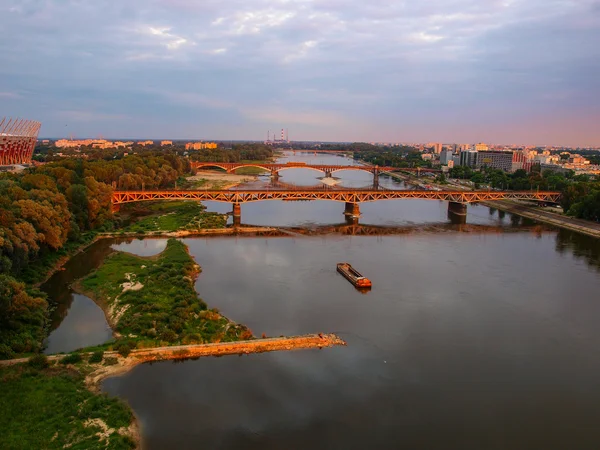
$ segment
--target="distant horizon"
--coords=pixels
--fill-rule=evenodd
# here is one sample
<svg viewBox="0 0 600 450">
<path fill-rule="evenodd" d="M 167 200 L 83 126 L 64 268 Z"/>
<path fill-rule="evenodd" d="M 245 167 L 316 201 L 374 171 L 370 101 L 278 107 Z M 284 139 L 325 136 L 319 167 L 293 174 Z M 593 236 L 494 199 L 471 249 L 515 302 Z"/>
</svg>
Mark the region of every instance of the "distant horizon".
<svg viewBox="0 0 600 450">
<path fill-rule="evenodd" d="M 168 1 L 80 2 L 7 0 L 0 3 L 0 30 L 16 39 L 0 39 L 0 102 L 3 114 L 30 118 L 42 122 L 42 136 L 172 136 L 190 140 L 209 135 L 221 140 L 265 140 L 268 130 L 288 129 L 291 140 L 317 142 L 506 142 L 532 146 L 600 147 L 600 3 L 596 0 L 529 0 L 525 1 L 427 0 L 412 2 L 314 0 L 203 2 L 187 0 Z"/>
<path fill-rule="evenodd" d="M 428 140 L 420 142 L 414 141 L 334 141 L 312 140 L 294 140 L 290 139 L 289 143 L 306 143 L 335 144 L 351 144 L 356 143 L 373 144 L 385 144 L 414 145 L 425 145 L 436 142 L 445 145 L 473 145 L 477 143 L 483 143 L 490 146 L 494 146 L 517 147 L 521 146 L 528 147 L 553 147 L 576 148 L 583 148 L 600 149 L 600 144 L 596 145 L 580 145 L 538 144 L 514 143 L 499 143 L 479 141 L 475 142 L 448 142 Z M 161 138 L 139 137 L 95 137 L 88 136 L 86 137 L 73 137 L 73 140 L 100 139 L 104 139 L 108 141 L 140 141 L 151 140 L 157 142 L 163 141 L 184 142 L 198 142 L 202 141 L 209 142 L 232 142 L 263 143 L 267 140 L 245 139 L 222 139 L 200 138 Z M 70 140 L 70 137 L 58 137 L 38 136 L 38 140 L 50 140 L 54 141 L 64 139 Z"/>
</svg>

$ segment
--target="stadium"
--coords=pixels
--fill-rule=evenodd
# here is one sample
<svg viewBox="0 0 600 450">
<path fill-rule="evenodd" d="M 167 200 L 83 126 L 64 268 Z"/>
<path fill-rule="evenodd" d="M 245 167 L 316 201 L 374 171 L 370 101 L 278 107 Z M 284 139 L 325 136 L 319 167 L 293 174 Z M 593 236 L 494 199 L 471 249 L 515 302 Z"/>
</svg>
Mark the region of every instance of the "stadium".
<svg viewBox="0 0 600 450">
<path fill-rule="evenodd" d="M 31 163 L 32 156 L 41 124 L 40 122 L 22 119 L 12 119 L 4 117 L 0 122 L 0 166 L 6 165 L 23 164 Z"/>
</svg>

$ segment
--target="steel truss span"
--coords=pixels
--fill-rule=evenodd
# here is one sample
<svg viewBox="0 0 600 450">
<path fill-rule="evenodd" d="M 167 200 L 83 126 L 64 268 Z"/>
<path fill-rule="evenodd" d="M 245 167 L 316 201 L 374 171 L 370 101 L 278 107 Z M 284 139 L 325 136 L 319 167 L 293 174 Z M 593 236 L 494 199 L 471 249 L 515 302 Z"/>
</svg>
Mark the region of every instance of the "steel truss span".
<svg viewBox="0 0 600 450">
<path fill-rule="evenodd" d="M 422 173 L 430 172 L 437 173 L 442 171 L 438 169 L 424 168 L 412 168 L 384 167 L 364 165 L 335 165 L 313 164 L 308 164 L 293 162 L 281 164 L 239 163 L 199 162 L 191 161 L 191 167 L 195 169 L 208 168 L 220 168 L 229 172 L 233 172 L 239 168 L 250 167 L 255 167 L 263 169 L 266 171 L 275 172 L 288 169 L 309 169 L 327 173 L 332 173 L 345 170 L 364 171 L 375 174 L 386 172 L 400 171 Z"/>
<path fill-rule="evenodd" d="M 552 203 L 557 203 L 560 198 L 560 192 L 532 191 L 452 191 L 448 190 L 440 191 L 414 190 L 340 190 L 326 189 L 250 190 L 145 190 L 126 191 L 118 190 L 113 191 L 112 199 L 113 205 L 118 205 L 132 202 L 162 200 L 184 200 L 211 201 L 231 203 L 242 203 L 271 200 L 326 200 L 350 203 L 357 203 L 396 199 L 413 199 L 440 200 L 461 203 L 469 203 L 507 199 L 531 200 Z"/>
<path fill-rule="evenodd" d="M 36 143 L 39 130 L 41 126 L 39 122 L 22 119 L 12 119 L 4 117 L 0 122 L 0 165 L 25 164 L 30 163 Z"/>
</svg>

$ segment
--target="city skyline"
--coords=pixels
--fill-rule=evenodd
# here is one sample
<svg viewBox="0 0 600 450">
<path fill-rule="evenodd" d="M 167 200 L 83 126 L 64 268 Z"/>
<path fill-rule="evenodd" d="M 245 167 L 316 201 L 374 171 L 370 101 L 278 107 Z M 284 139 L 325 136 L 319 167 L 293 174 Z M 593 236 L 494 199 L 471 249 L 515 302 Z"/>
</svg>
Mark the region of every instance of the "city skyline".
<svg viewBox="0 0 600 450">
<path fill-rule="evenodd" d="M 54 1 L 41 3 L 10 0 L 0 7 L 0 30 L 20 39 L 0 42 L 4 62 L 0 67 L 0 115 L 30 117 L 42 123 L 40 137 L 96 136 L 194 140 L 265 140 L 265 129 L 289 128 L 291 140 L 306 141 L 422 142 L 489 142 L 531 145 L 600 146 L 600 51 L 594 43 L 600 41 L 600 2 L 592 0 L 571 1 L 501 1 L 481 2 L 458 0 L 449 5 L 439 0 L 411 4 L 380 2 L 296 1 L 278 2 L 254 1 L 219 3 L 186 0 L 118 3 L 106 1 L 69 3 Z"/>
</svg>

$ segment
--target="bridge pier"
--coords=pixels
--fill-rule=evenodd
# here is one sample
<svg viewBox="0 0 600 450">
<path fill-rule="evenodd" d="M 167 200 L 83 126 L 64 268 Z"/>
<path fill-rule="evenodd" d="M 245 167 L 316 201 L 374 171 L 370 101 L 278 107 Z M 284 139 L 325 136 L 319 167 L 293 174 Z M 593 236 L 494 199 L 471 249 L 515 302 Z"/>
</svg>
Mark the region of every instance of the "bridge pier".
<svg viewBox="0 0 600 450">
<path fill-rule="evenodd" d="M 347 225 L 358 225 L 359 223 L 359 218 L 354 216 L 346 215 L 345 217 L 345 221 Z"/>
<path fill-rule="evenodd" d="M 331 178 L 332 176 L 332 172 L 330 171 L 325 171 L 325 178 Z"/>
<path fill-rule="evenodd" d="M 465 203 L 449 201 L 448 204 L 448 211 L 456 215 L 460 215 L 465 216 L 467 215 L 467 203 Z"/>
<path fill-rule="evenodd" d="M 358 203 L 346 202 L 345 204 L 345 208 L 344 215 L 354 217 L 359 217 L 360 215 L 360 210 L 359 205 Z"/>
<path fill-rule="evenodd" d="M 120 209 L 120 205 L 119 204 L 111 203 L 111 211 L 112 213 L 116 213 L 119 212 Z"/>
<path fill-rule="evenodd" d="M 373 186 L 376 190 L 379 186 L 379 171 L 377 166 L 376 166 L 373 172 Z"/>
<path fill-rule="evenodd" d="M 239 203 L 233 203 L 233 223 L 234 227 L 236 227 L 241 225 L 241 204 Z"/>
<path fill-rule="evenodd" d="M 274 169 L 272 170 L 271 171 L 271 178 L 276 181 L 279 180 L 280 176 L 278 171 Z"/>
</svg>

